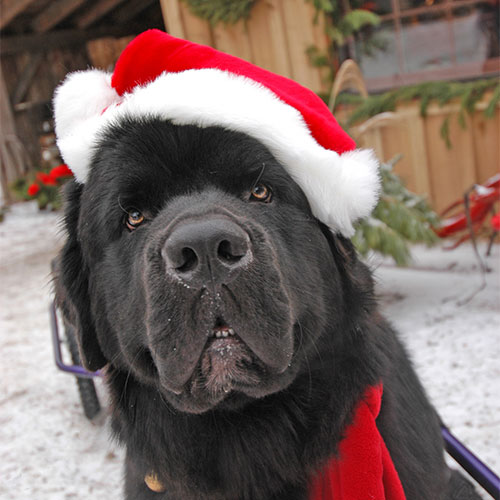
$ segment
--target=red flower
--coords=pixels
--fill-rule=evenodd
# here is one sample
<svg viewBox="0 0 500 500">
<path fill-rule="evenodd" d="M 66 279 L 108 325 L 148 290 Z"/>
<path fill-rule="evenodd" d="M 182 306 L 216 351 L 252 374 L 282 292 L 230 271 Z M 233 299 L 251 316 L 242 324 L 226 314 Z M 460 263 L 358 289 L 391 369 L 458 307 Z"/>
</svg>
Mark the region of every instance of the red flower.
<svg viewBox="0 0 500 500">
<path fill-rule="evenodd" d="M 492 216 L 492 217 L 490 221 L 492 227 L 494 231 L 500 232 L 500 212 L 499 212 Z"/>
<path fill-rule="evenodd" d="M 360 9 L 364 10 L 373 11 L 374 11 L 377 6 L 376 2 L 371 1 L 367 1 L 362 5 L 361 5 Z"/>
<path fill-rule="evenodd" d="M 60 165 L 52 168 L 49 175 L 54 179 L 58 179 L 62 177 L 69 177 L 73 175 L 70 169 L 64 163 Z"/>
<path fill-rule="evenodd" d="M 38 180 L 39 181 L 43 184 L 49 186 L 56 186 L 58 185 L 57 180 L 50 175 L 42 172 L 40 172 L 36 174 L 37 181 Z"/>
<path fill-rule="evenodd" d="M 29 196 L 34 197 L 40 190 L 40 186 L 36 183 L 32 183 L 28 188 L 27 192 Z"/>
</svg>

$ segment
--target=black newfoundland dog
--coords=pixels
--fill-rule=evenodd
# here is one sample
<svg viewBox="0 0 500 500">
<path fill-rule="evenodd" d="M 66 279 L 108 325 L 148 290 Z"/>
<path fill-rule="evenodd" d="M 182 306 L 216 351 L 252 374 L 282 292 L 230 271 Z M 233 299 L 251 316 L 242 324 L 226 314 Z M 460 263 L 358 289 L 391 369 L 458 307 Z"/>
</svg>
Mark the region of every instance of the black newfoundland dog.
<svg viewBox="0 0 500 500">
<path fill-rule="evenodd" d="M 89 370 L 105 367 L 105 378 L 112 400 L 113 431 L 126 448 L 125 497 L 129 500 L 308 500 L 312 479 L 331 457 L 338 456 L 338 447 L 367 388 L 383 383 L 383 399 L 377 423 L 408 500 L 477 498 L 469 484 L 445 465 L 438 417 L 425 394 L 394 331 L 377 310 L 372 278 L 347 238 L 334 233 L 311 213 L 310 200 L 266 145 L 247 134 L 216 126 L 179 125 L 165 119 L 146 117 L 142 120 L 123 118 L 105 129 L 93 151 L 86 183 L 73 181 L 66 187 L 66 243 L 60 255 L 60 298 L 77 329 L 82 357 Z"/>
</svg>

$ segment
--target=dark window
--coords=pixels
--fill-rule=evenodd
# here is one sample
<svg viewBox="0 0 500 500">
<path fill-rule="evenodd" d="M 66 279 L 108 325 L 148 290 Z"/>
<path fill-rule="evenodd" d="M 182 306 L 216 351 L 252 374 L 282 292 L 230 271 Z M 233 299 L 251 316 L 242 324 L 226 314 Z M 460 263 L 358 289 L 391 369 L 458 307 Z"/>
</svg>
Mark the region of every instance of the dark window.
<svg viewBox="0 0 500 500">
<path fill-rule="evenodd" d="M 370 90 L 381 90 L 405 84 L 412 84 L 428 80 L 447 79 L 462 79 L 491 76 L 500 73 L 499 8 L 498 0 L 494 0 L 486 2 L 478 0 L 376 0 L 368 3 L 373 11 L 381 16 L 382 22 L 376 29 L 371 29 L 357 36 L 352 48 L 360 65 Z"/>
</svg>

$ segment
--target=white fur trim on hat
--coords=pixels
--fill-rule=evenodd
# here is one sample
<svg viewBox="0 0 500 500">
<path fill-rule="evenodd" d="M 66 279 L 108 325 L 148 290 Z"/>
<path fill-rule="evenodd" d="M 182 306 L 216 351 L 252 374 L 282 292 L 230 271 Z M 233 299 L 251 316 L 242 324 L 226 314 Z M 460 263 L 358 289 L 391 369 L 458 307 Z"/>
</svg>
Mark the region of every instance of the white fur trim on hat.
<svg viewBox="0 0 500 500">
<path fill-rule="evenodd" d="M 148 117 L 166 119 L 177 125 L 218 126 L 245 133 L 263 143 L 281 163 L 307 196 L 314 215 L 336 232 L 349 236 L 353 234 L 353 222 L 369 214 L 377 202 L 380 186 L 377 160 L 369 150 L 354 150 L 341 155 L 318 144 L 311 134 L 299 111 L 281 100 L 267 88 L 245 77 L 215 69 L 200 69 L 174 73 L 164 73 L 148 84 L 135 87 L 132 92 L 119 96 L 110 85 L 110 75 L 96 70 L 72 73 L 56 91 L 54 102 L 57 144 L 65 161 L 74 173 L 78 182 L 86 182 L 93 152 L 107 126 L 117 123 L 124 117 L 143 118 Z"/>
</svg>

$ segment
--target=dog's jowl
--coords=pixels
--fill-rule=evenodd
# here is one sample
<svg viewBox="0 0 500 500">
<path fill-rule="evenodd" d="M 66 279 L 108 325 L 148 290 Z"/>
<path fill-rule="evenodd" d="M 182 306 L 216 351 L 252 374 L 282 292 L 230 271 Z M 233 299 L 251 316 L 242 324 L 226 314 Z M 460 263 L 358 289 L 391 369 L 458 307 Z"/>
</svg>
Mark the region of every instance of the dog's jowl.
<svg viewBox="0 0 500 500">
<path fill-rule="evenodd" d="M 387 321 L 378 313 L 370 272 L 358 258 L 350 241 L 355 221 L 369 214 L 377 201 L 379 186 L 377 162 L 369 151 L 357 150 L 319 98 L 296 83 L 209 48 L 176 39 L 156 30 L 139 35 L 124 51 L 112 75 L 93 70 L 71 74 L 57 90 L 54 104 L 58 145 L 75 178 L 66 188 L 66 243 L 60 255 L 59 300 L 76 328 L 82 359 L 89 370 L 103 369 L 110 394 L 113 430 L 126 448 L 124 497 L 129 500 L 363 500 L 426 500 L 476 498 L 469 484 L 445 465 L 438 416 L 428 401 L 403 348 Z"/>
</svg>

